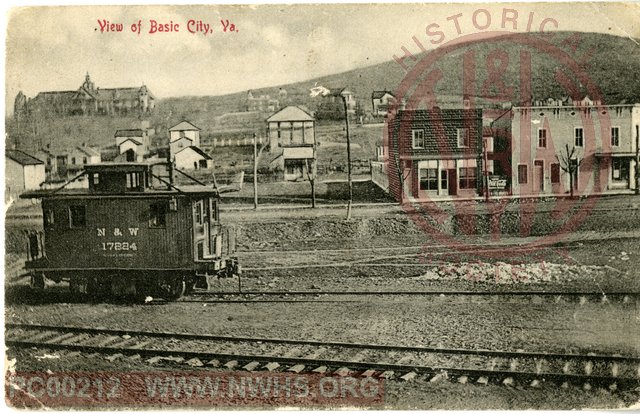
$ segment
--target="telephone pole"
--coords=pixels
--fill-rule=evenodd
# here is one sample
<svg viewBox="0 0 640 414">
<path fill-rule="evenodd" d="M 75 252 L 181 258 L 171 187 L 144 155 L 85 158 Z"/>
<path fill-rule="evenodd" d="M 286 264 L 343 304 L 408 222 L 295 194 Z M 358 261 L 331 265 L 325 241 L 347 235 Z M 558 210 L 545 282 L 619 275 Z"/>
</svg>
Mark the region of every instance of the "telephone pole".
<svg viewBox="0 0 640 414">
<path fill-rule="evenodd" d="M 640 196 L 640 125 L 636 125 L 636 140 L 635 144 L 636 144 L 635 167 L 635 194 Z"/>
<path fill-rule="evenodd" d="M 349 127 L 349 121 L 347 104 L 345 96 L 341 94 L 342 99 L 345 113 L 346 133 L 347 157 L 348 188 L 349 197 L 348 201 L 347 212 L 347 220 L 351 220 L 351 214 L 353 195 L 351 164 L 350 138 Z"/>
<path fill-rule="evenodd" d="M 258 208 L 258 180 L 257 176 L 258 164 L 257 138 L 257 134 L 253 133 L 253 159 L 254 163 L 253 174 L 254 199 L 254 209 Z"/>
</svg>

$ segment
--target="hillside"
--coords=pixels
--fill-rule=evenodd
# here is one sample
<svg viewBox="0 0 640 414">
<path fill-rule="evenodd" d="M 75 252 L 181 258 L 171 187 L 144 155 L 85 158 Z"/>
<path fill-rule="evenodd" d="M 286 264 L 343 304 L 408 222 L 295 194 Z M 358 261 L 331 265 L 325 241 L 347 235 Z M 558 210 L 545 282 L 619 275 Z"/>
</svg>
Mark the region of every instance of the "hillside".
<svg viewBox="0 0 640 414">
<path fill-rule="evenodd" d="M 631 39 L 598 33 L 556 32 L 549 42 L 565 51 L 577 61 L 587 58 L 580 66 L 603 94 L 604 102 L 617 103 L 623 100 L 639 99 L 640 85 L 640 46 Z M 384 89 L 395 91 L 405 75 L 405 71 L 394 59 L 386 62 L 337 74 L 330 75 L 302 82 L 253 90 L 254 95 L 267 94 L 276 97 L 280 88 L 286 89 L 293 103 L 303 103 L 313 109 L 318 102 L 309 98 L 309 89 L 317 84 L 329 87 L 345 86 L 354 92 L 367 111 L 371 109 L 371 91 Z M 462 54 L 468 50 L 476 51 L 476 85 L 482 85 L 487 78 L 487 55 L 496 48 L 503 49 L 511 62 L 517 62 L 521 46 L 510 40 L 509 35 L 498 39 L 464 47 L 442 59 L 438 65 L 447 74 L 455 74 L 453 81 L 441 82 L 437 91 L 441 95 L 461 96 L 462 86 L 460 66 Z M 533 95 L 538 98 L 568 94 L 557 85 L 553 75 L 560 65 L 544 53 L 533 50 L 532 55 Z M 197 110 L 206 105 L 209 111 L 216 113 L 227 108 L 241 108 L 245 102 L 246 92 L 215 97 L 170 98 L 171 106 L 182 112 Z M 510 63 L 505 74 L 506 84 L 515 88 L 514 93 L 518 92 L 519 65 Z M 521 36 L 542 36 L 536 33 Z M 412 59 L 406 59 L 404 63 L 411 64 Z M 475 95 L 482 96 L 482 91 L 478 90 Z M 419 60 L 425 55 L 415 54 Z"/>
<path fill-rule="evenodd" d="M 579 62 L 586 54 L 591 56 L 580 66 L 603 92 L 604 102 L 618 103 L 624 100 L 630 101 L 640 99 L 640 47 L 630 39 L 603 34 L 566 32 L 556 32 L 550 42 L 568 52 Z M 162 145 L 167 127 L 187 118 L 200 127 L 204 138 L 250 136 L 253 132 L 262 133 L 265 127 L 264 120 L 269 114 L 244 112 L 246 105 L 246 90 L 239 93 L 217 96 L 165 98 L 159 101 L 155 112 L 149 119 L 150 124 L 156 131 L 156 143 Z M 19 147 L 29 150 L 49 143 L 54 147 L 64 147 L 72 143 L 93 145 L 103 147 L 111 145 L 116 128 L 136 128 L 140 121 L 136 118 L 84 117 L 74 116 L 60 119 L 40 119 L 18 128 L 12 120 L 7 121 L 8 144 L 17 141 Z M 303 104 L 313 110 L 321 99 L 309 98 L 309 91 L 316 83 L 328 87 L 346 86 L 353 91 L 365 110 L 371 110 L 371 91 L 381 89 L 395 90 L 405 75 L 405 71 L 394 60 L 383 63 L 297 83 L 253 90 L 254 95 L 268 94 L 276 98 L 281 87 L 288 92 L 288 104 Z M 440 98 L 445 95 L 459 97 L 462 93 L 462 54 L 472 49 L 475 54 L 476 69 L 475 96 L 483 96 L 482 86 L 487 78 L 487 55 L 497 48 L 502 49 L 510 62 L 504 74 L 505 85 L 514 89 L 508 100 L 516 101 L 519 94 L 518 82 L 519 70 L 518 60 L 521 47 L 506 36 L 491 41 L 465 46 L 441 59 L 437 66 L 445 74 L 436 91 Z M 554 74 L 560 65 L 545 54 L 534 50 L 532 54 L 532 90 L 535 97 L 559 97 L 568 94 L 557 85 Z M 539 33 L 519 36 L 541 36 Z M 577 48 L 571 50 L 577 38 Z"/>
</svg>

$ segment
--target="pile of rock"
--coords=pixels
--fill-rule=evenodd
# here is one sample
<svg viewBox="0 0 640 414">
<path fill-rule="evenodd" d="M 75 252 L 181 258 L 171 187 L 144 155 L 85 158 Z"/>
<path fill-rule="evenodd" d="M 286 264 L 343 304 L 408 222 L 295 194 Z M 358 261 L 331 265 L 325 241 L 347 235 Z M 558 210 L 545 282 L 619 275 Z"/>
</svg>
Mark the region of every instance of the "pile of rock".
<svg viewBox="0 0 640 414">
<path fill-rule="evenodd" d="M 503 262 L 489 263 L 480 262 L 472 263 L 465 262 L 442 265 L 432 268 L 417 278 L 424 280 L 466 280 L 474 282 L 504 284 L 532 283 L 551 282 L 560 281 L 565 282 L 582 278 L 590 278 L 600 274 L 605 271 L 603 267 L 546 263 L 546 262 L 527 264 L 512 264 Z"/>
</svg>

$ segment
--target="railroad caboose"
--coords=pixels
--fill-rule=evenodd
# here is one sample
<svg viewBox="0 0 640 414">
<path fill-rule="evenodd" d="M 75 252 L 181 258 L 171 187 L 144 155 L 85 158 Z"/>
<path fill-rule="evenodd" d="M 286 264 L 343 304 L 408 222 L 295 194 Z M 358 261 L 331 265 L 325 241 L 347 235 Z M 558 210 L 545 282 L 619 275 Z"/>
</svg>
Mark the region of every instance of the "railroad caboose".
<svg viewBox="0 0 640 414">
<path fill-rule="evenodd" d="M 26 268 L 31 272 L 32 287 L 44 287 L 45 277 L 57 282 L 68 280 L 72 291 L 80 293 L 109 293 L 117 295 L 160 296 L 174 300 L 195 287 L 206 287 L 209 276 L 230 276 L 241 272 L 235 253 L 235 232 L 233 228 L 221 226 L 219 215 L 220 190 L 214 186 L 208 186 L 194 179 L 194 185 L 177 186 L 171 182 L 171 165 L 165 162 L 150 163 L 105 163 L 86 166 L 83 173 L 88 179 L 89 187 L 81 189 L 61 188 L 53 190 L 24 193 L 22 198 L 41 198 L 43 217 L 43 232 L 34 232 L 29 235 L 29 250 Z"/>
</svg>

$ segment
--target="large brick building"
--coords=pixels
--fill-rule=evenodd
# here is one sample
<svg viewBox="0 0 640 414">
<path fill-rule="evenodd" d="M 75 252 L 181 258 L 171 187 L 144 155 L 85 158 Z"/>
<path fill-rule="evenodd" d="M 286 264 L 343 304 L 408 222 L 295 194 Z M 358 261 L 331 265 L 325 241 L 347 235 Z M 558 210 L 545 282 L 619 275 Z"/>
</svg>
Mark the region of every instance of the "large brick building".
<svg viewBox="0 0 640 414">
<path fill-rule="evenodd" d="M 568 101 L 551 99 L 513 108 L 511 125 L 512 141 L 512 191 L 514 195 L 567 194 L 570 190 L 570 174 L 563 170 L 563 157 L 573 152 L 570 162 L 578 165 L 573 181 L 575 193 L 583 195 L 634 189 L 636 138 L 640 124 L 640 104 L 605 105 L 585 97 Z"/>
<path fill-rule="evenodd" d="M 421 110 L 399 110 L 388 122 L 388 162 L 389 190 L 399 200 L 425 200 L 435 198 L 466 197 L 474 197 L 479 194 L 482 182 L 482 109 L 444 109 L 434 108 Z"/>
<path fill-rule="evenodd" d="M 18 116 L 41 112 L 64 116 L 69 115 L 114 115 L 141 114 L 151 112 L 155 107 L 155 97 L 145 85 L 138 87 L 112 88 L 102 88 L 96 87 L 87 72 L 84 83 L 76 90 L 39 92 L 34 98 L 28 99 L 20 90 L 14 102 L 14 114 Z"/>
</svg>

